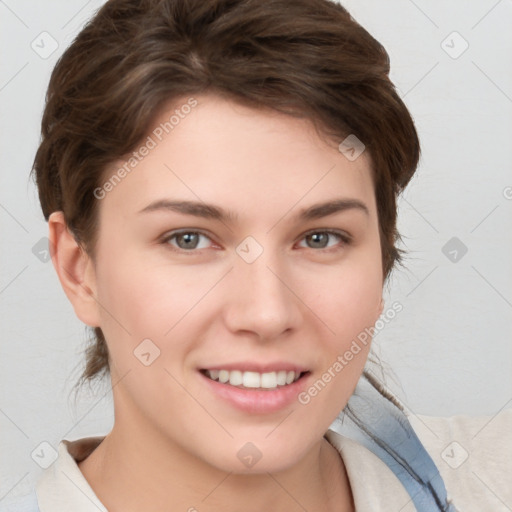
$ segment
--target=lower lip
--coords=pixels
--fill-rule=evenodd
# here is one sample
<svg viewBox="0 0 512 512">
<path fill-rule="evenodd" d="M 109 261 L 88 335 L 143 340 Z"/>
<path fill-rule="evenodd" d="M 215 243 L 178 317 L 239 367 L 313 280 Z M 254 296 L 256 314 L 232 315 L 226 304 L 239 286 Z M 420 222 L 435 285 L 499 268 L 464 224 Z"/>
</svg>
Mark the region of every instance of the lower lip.
<svg viewBox="0 0 512 512">
<path fill-rule="evenodd" d="M 309 374 L 304 375 L 296 381 L 291 384 L 285 386 L 267 390 L 240 388 L 214 381 L 200 372 L 199 373 L 201 377 L 214 393 L 235 407 L 245 412 L 256 414 L 266 414 L 279 411 L 296 402 L 299 394 L 305 387 Z"/>
</svg>

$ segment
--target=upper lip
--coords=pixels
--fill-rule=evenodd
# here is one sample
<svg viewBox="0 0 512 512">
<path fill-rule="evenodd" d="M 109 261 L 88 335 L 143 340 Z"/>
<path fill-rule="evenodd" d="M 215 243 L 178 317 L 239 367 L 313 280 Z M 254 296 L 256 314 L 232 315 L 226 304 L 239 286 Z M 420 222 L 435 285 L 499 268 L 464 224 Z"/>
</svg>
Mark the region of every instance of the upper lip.
<svg viewBox="0 0 512 512">
<path fill-rule="evenodd" d="M 308 371 L 306 367 L 289 362 L 259 363 L 251 362 L 246 362 L 226 363 L 218 364 L 201 368 L 203 370 L 226 370 L 230 371 L 239 370 L 243 372 L 250 371 L 260 373 L 266 373 L 282 371 L 294 371 L 297 373 L 302 373 Z"/>
</svg>

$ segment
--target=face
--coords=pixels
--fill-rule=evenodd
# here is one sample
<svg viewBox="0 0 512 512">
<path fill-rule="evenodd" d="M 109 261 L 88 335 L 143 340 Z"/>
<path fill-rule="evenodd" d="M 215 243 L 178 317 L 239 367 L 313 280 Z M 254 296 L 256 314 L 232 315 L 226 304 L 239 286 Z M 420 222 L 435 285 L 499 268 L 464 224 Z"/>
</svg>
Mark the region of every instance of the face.
<svg viewBox="0 0 512 512">
<path fill-rule="evenodd" d="M 94 291 L 98 304 L 99 324 L 106 337 L 111 357 L 117 422 L 123 422 L 125 430 L 157 438 L 226 471 L 248 472 L 250 457 L 261 457 L 253 471 L 276 471 L 293 465 L 319 442 L 352 393 L 366 361 L 369 345 L 354 348 L 353 342 L 364 329 L 373 326 L 381 312 L 382 272 L 377 212 L 368 154 L 364 153 L 352 162 L 333 145 L 320 139 L 309 122 L 266 111 L 253 110 L 213 96 L 198 96 L 192 108 L 182 108 L 188 98 L 161 111 L 141 148 L 122 176 L 98 193 L 100 224 L 94 275 Z M 122 160 L 108 170 L 106 180 L 127 162 Z M 170 129 L 166 124 L 176 108 L 181 112 Z"/>
</svg>

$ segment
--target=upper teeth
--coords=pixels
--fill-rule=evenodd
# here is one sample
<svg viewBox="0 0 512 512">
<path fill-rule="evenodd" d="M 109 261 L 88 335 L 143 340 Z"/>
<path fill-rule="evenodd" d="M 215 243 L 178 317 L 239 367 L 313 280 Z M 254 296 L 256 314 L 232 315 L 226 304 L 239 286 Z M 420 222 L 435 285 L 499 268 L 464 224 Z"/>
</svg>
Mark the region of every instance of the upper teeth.
<svg viewBox="0 0 512 512">
<path fill-rule="evenodd" d="M 285 370 L 276 372 L 261 373 L 249 371 L 244 372 L 237 370 L 230 371 L 228 370 L 206 370 L 206 375 L 213 380 L 217 380 L 222 383 L 228 383 L 234 386 L 242 386 L 250 388 L 261 388 L 270 389 L 290 384 L 297 380 L 301 376 L 300 372 L 290 371 Z"/>
</svg>

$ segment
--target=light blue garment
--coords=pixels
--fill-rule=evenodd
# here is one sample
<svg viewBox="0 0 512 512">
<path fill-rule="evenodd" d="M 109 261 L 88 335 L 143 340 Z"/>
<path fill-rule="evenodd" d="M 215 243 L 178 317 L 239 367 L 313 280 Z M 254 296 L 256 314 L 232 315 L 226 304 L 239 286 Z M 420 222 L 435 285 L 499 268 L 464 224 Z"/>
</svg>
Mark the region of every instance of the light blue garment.
<svg viewBox="0 0 512 512">
<path fill-rule="evenodd" d="M 404 413 L 394 404 L 380 393 L 363 373 L 346 407 L 329 428 L 335 432 L 358 442 L 367 448 L 380 458 L 393 472 L 401 482 L 410 496 L 418 512 L 456 512 L 454 505 L 447 502 L 447 492 L 441 476 L 436 466 L 417 436 Z"/>
</svg>

